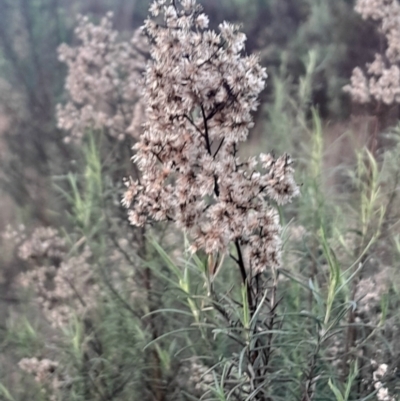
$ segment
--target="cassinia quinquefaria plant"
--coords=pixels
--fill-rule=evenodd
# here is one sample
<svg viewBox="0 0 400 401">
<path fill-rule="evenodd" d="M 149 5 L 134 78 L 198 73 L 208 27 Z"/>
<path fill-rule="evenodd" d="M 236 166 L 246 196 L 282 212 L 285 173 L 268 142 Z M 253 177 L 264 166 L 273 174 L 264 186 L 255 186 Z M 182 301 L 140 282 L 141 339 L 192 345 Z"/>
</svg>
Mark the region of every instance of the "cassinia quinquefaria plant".
<svg viewBox="0 0 400 401">
<path fill-rule="evenodd" d="M 251 114 L 258 106 L 257 97 L 264 87 L 267 75 L 257 56 L 243 54 L 246 37 L 236 26 L 225 22 L 219 25 L 219 34 L 208 29 L 208 18 L 194 0 L 169 1 L 157 0 L 151 6 L 150 11 L 153 17 L 145 21 L 144 30 L 150 41 L 150 59 L 146 67 L 143 98 L 147 118 L 141 138 L 134 147 L 136 151 L 134 159 L 141 173 L 140 180 L 130 179 L 122 202 L 129 210 L 130 223 L 138 227 L 152 221 L 172 221 L 190 237 L 193 252 L 201 250 L 208 254 L 209 260 L 219 261 L 228 253 L 239 269 L 243 287 L 242 308 L 253 322 L 251 331 L 246 323 L 237 321 L 235 325 L 248 339 L 238 340 L 243 347 L 242 363 L 234 356 L 227 371 L 234 375 L 227 378 L 227 391 L 234 391 L 238 397 L 255 392 L 268 391 L 268 370 L 271 352 L 271 335 L 260 337 L 259 332 L 270 332 L 275 327 L 277 270 L 280 264 L 281 248 L 281 230 L 278 212 L 272 204 L 285 204 L 300 192 L 293 178 L 292 160 L 287 154 L 276 159 L 270 154 L 260 154 L 259 158 L 239 159 L 238 152 L 240 143 L 245 141 L 253 124 Z M 221 306 L 220 298 L 213 292 L 213 305 L 231 328 L 230 318 L 236 311 Z M 220 264 L 209 263 L 211 278 Z M 233 372 L 242 372 L 238 379 Z M 260 318 L 252 318 L 257 313 Z"/>
</svg>

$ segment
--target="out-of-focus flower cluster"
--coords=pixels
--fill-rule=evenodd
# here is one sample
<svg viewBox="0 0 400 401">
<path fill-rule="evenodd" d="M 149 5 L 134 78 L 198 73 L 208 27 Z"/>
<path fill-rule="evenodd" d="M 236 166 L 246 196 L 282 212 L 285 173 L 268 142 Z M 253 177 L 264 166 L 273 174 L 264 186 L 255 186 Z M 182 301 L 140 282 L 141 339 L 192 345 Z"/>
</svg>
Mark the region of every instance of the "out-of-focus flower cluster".
<svg viewBox="0 0 400 401">
<path fill-rule="evenodd" d="M 68 104 L 58 107 L 58 128 L 68 131 L 67 142 L 72 140 L 76 142 L 80 141 L 88 129 L 103 129 L 111 136 L 121 141 L 128 135 L 137 138 L 141 130 L 141 126 L 144 112 L 140 99 L 140 94 L 142 85 L 141 77 L 145 67 L 146 55 L 146 40 L 138 30 L 130 41 L 118 40 L 118 32 L 112 29 L 112 14 L 107 14 L 98 26 L 90 22 L 87 17 L 80 17 L 75 33 L 81 44 L 73 48 L 63 43 L 59 49 L 59 60 L 67 64 L 68 72 L 65 88 L 69 95 Z"/>
<path fill-rule="evenodd" d="M 210 390 L 215 382 L 214 369 L 204 365 L 198 358 L 192 358 L 182 365 L 179 371 L 179 377 L 180 385 L 192 394 L 201 397 L 210 392 Z M 251 386 L 249 377 L 243 371 L 240 375 L 236 366 L 231 364 L 224 374 L 226 373 L 225 380 L 230 382 L 230 386 L 236 388 L 232 390 L 232 394 L 238 395 L 249 394 L 251 393 Z"/>
<path fill-rule="evenodd" d="M 354 101 L 360 103 L 368 103 L 373 100 L 389 105 L 400 102 L 400 70 L 399 66 L 400 58 L 400 3 L 396 0 L 357 0 L 355 10 L 361 15 L 363 19 L 371 19 L 378 22 L 381 33 L 385 35 L 387 43 L 386 52 L 382 55 L 376 53 L 374 62 L 367 64 L 365 73 L 360 67 L 354 68 L 350 85 L 345 86 L 344 90 L 350 93 Z"/>
<path fill-rule="evenodd" d="M 24 240 L 26 239 L 25 226 L 22 224 L 17 227 L 13 227 L 12 225 L 7 225 L 1 235 L 2 240 L 14 244 L 19 244 Z"/>
<path fill-rule="evenodd" d="M 184 364 L 181 368 L 179 372 L 179 380 L 182 380 L 181 386 L 188 389 L 192 393 L 198 394 L 200 396 L 204 394 L 207 390 L 210 385 L 214 382 L 214 378 L 211 369 L 195 358 L 191 358 L 186 364 Z"/>
<path fill-rule="evenodd" d="M 202 249 L 209 254 L 227 252 L 231 241 L 243 247 L 246 267 L 257 273 L 269 266 L 279 266 L 281 244 L 279 219 L 276 209 L 270 206 L 270 201 L 283 205 L 299 192 L 293 178 L 292 162 L 288 154 L 275 159 L 271 154 L 261 154 L 259 158 L 241 160 L 238 156 L 238 144 L 246 140 L 249 130 L 253 125 L 251 112 L 258 107 L 257 97 L 264 87 L 267 74 L 255 55 L 243 56 L 246 36 L 234 25 L 224 22 L 219 25 L 219 33 L 207 29 L 209 20 L 194 0 L 170 1 L 158 0 L 150 6 L 153 17 L 145 21 L 144 29 L 151 41 L 151 59 L 146 68 L 144 94 L 147 121 L 143 135 L 135 146 L 137 153 L 134 158 L 142 173 L 140 181 L 130 180 L 122 203 L 128 208 L 131 224 L 141 226 L 150 220 L 173 221 L 192 236 L 194 250 Z"/>
<path fill-rule="evenodd" d="M 69 256 L 66 250 L 65 243 L 56 230 L 49 228 L 39 228 L 19 247 L 19 255 L 22 259 L 32 263 L 32 269 L 20 274 L 18 282 L 21 286 L 26 288 L 30 287 L 34 289 L 37 301 L 47 319 L 53 327 L 60 327 L 66 324 L 74 314 L 82 315 L 88 310 L 94 308 L 100 289 L 95 279 L 94 268 L 89 262 L 92 252 L 86 247 L 76 256 Z"/>
<path fill-rule="evenodd" d="M 49 227 L 41 227 L 36 229 L 30 238 L 21 244 L 18 250 L 18 255 L 22 260 L 37 259 L 47 258 L 50 259 L 57 259 L 61 260 L 64 256 L 66 252 L 66 245 L 64 240 L 60 238 L 57 230 Z"/>
<path fill-rule="evenodd" d="M 58 362 L 47 359 L 39 359 L 34 357 L 32 358 L 24 358 L 19 361 L 18 365 L 20 369 L 34 376 L 35 380 L 39 384 L 48 386 L 53 392 L 59 389 L 61 383 L 57 374 L 56 373 L 58 366 Z"/>
<path fill-rule="evenodd" d="M 376 397 L 378 401 L 395 401 L 395 397 L 391 396 L 389 392 L 388 388 L 385 387 L 383 382 L 382 382 L 385 376 L 387 375 L 388 371 L 388 365 L 386 364 L 380 364 L 378 367 L 377 364 L 373 359 L 371 363 L 376 366 L 376 370 L 373 373 L 373 378 L 374 386 L 377 391 Z"/>
<path fill-rule="evenodd" d="M 372 276 L 364 277 L 359 281 L 355 297 L 357 304 L 357 313 L 365 318 L 368 317 L 368 320 L 374 324 L 378 324 L 379 320 L 381 317 L 377 310 L 379 310 L 382 296 L 388 292 L 390 282 L 390 278 L 394 273 L 389 267 L 383 266 L 377 266 L 375 274 Z"/>
</svg>

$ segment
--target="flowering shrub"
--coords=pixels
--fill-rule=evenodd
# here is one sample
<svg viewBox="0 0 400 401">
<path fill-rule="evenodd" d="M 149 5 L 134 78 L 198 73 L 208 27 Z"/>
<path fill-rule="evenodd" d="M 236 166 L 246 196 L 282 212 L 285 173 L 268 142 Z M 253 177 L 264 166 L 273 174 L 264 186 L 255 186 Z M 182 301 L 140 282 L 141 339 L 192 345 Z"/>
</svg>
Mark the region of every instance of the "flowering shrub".
<svg viewBox="0 0 400 401">
<path fill-rule="evenodd" d="M 133 158 L 141 173 L 139 179 L 129 179 L 123 203 L 129 209 L 129 221 L 137 227 L 153 221 L 172 221 L 192 239 L 191 252 L 204 251 L 208 256 L 208 276 L 213 281 L 227 253 L 238 267 L 245 295 L 241 306 L 254 321 L 251 331 L 244 320 L 236 319 L 232 306 L 222 301 L 219 294 L 213 290 L 213 284 L 209 284 L 212 308 L 227 320 L 229 334 L 231 318 L 243 331 L 243 342 L 248 334 L 250 345 L 242 350 L 243 361 L 232 355 L 226 363 L 226 385 L 222 385 L 224 393 L 232 392 L 236 397 L 249 396 L 254 389 L 260 392 L 266 391 L 270 379 L 265 376 L 268 370 L 272 346 L 272 337 L 256 338 L 259 331 L 275 328 L 276 290 L 276 269 L 280 266 L 281 252 L 281 229 L 276 204 L 283 205 L 300 193 L 293 179 L 292 159 L 287 155 L 276 158 L 270 154 L 262 154 L 257 158 L 242 159 L 239 155 L 240 144 L 245 141 L 253 125 L 252 116 L 258 105 L 257 97 L 263 89 L 267 75 L 255 55 L 244 56 L 245 35 L 239 31 L 239 27 L 225 22 L 219 25 L 219 34 L 208 29 L 208 18 L 194 0 L 170 1 L 156 0 L 150 7 L 151 17 L 145 21 L 144 28 L 150 43 L 150 59 L 147 65 L 144 81 L 143 99 L 146 106 L 146 121 L 143 132 L 134 148 L 136 152 Z M 190 308 L 197 322 L 203 311 L 189 301 Z M 186 292 L 191 288 L 187 278 L 180 277 L 180 288 Z M 225 378 L 223 371 L 214 368 L 213 373 Z M 205 376 L 200 381 L 207 387 Z M 213 318 L 204 316 L 204 322 Z M 256 316 L 256 310 L 264 317 Z"/>
</svg>

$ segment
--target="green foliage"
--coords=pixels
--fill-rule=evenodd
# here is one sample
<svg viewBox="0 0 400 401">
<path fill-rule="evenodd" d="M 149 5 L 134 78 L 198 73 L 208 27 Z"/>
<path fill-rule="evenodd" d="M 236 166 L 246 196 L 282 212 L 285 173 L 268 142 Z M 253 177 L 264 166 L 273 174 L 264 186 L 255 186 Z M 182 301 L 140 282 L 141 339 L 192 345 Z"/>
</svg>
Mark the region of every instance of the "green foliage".
<svg viewBox="0 0 400 401">
<path fill-rule="evenodd" d="M 68 203 L 71 210 L 70 218 L 74 225 L 80 228 L 85 236 L 90 236 L 98 230 L 98 226 L 101 222 L 101 208 L 104 201 L 102 166 L 100 151 L 100 145 L 96 145 L 96 136 L 93 131 L 87 137 L 87 141 L 83 144 L 82 155 L 84 170 L 81 177 L 76 174 L 70 172 L 65 176 L 57 177 L 57 181 L 67 181 L 67 189 L 57 185 L 57 188 Z"/>
</svg>

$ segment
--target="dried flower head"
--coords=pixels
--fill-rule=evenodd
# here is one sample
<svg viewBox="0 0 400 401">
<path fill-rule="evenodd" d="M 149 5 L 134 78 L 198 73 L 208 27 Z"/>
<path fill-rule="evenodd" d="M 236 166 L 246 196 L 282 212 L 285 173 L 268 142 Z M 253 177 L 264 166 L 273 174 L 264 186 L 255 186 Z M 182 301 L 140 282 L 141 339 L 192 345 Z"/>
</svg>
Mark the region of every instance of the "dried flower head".
<svg viewBox="0 0 400 401">
<path fill-rule="evenodd" d="M 243 54 L 246 36 L 236 26 L 225 22 L 219 25 L 219 33 L 207 29 L 208 18 L 194 0 L 181 1 L 155 1 L 150 10 L 160 21 L 148 18 L 143 27 L 151 42 L 151 59 L 146 68 L 144 98 L 147 119 L 144 132 L 135 148 L 137 152 L 134 159 L 142 173 L 140 181 L 130 181 L 122 204 L 130 208 L 129 217 L 132 224 L 140 226 L 150 221 L 173 221 L 192 236 L 194 250 L 203 249 L 207 254 L 227 252 L 229 244 L 233 242 L 245 247 L 246 266 L 256 272 L 262 271 L 268 266 L 278 266 L 280 257 L 280 228 L 278 214 L 269 202 L 286 203 L 299 193 L 292 176 L 293 171 L 291 159 L 287 154 L 276 159 L 271 155 L 260 155 L 259 159 L 241 160 L 238 156 L 238 145 L 245 140 L 253 124 L 251 112 L 258 107 L 257 97 L 264 87 L 267 75 L 256 56 Z"/>
<path fill-rule="evenodd" d="M 113 137 L 122 140 L 128 135 L 136 137 L 140 134 L 143 115 L 143 108 L 140 101 L 141 84 L 141 76 L 144 70 L 147 44 L 144 37 L 138 30 L 130 41 L 123 41 L 118 39 L 118 33 L 112 29 L 111 14 L 107 14 L 98 26 L 91 23 L 87 17 L 79 17 L 79 25 L 74 32 L 81 43 L 76 47 L 70 47 L 64 44 L 59 47 L 59 59 L 68 65 L 68 74 L 66 82 L 66 90 L 69 95 L 69 101 L 65 106 L 58 105 L 58 127 L 69 132 L 66 141 L 72 140 L 79 142 L 88 128 L 103 129 Z"/>
</svg>

